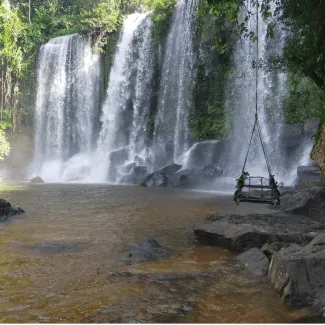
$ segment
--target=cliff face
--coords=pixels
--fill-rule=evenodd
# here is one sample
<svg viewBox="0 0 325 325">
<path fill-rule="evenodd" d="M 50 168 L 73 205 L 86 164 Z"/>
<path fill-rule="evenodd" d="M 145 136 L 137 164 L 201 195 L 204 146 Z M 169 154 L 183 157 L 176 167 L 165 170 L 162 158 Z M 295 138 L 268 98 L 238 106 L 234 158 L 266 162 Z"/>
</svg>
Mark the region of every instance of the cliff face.
<svg viewBox="0 0 325 325">
<path fill-rule="evenodd" d="M 316 139 L 316 143 L 312 151 L 311 156 L 311 157 L 317 164 L 321 169 L 322 173 L 322 180 L 324 184 L 325 182 L 325 126 L 324 119 L 322 119 L 319 131 L 318 132 Z M 325 107 L 324 110 L 325 112 Z"/>
</svg>

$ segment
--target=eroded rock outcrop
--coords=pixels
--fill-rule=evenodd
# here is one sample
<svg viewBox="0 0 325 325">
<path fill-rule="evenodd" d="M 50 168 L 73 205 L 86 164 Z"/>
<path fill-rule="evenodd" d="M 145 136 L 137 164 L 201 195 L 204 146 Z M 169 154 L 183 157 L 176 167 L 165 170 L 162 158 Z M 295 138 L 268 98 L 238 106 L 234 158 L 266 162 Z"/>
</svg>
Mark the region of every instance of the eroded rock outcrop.
<svg viewBox="0 0 325 325">
<path fill-rule="evenodd" d="M 315 161 L 320 168 L 321 170 L 322 180 L 324 184 L 325 182 L 325 124 L 323 124 L 320 128 L 319 133 L 320 131 L 318 138 L 317 136 L 317 141 L 313 149 L 311 154 L 311 158 Z"/>
<path fill-rule="evenodd" d="M 306 244 L 312 240 L 318 235 L 325 231 L 324 225 L 299 215 L 283 214 L 254 214 L 241 216 L 235 215 L 219 215 L 209 216 L 210 221 L 197 225 L 194 230 L 195 234 L 199 240 L 213 245 L 220 246 L 235 252 L 243 252 L 251 248 L 256 247 L 260 248 L 267 243 L 278 242 Z"/>
<path fill-rule="evenodd" d="M 321 187 L 314 187 L 295 192 L 291 194 L 285 195 L 281 198 L 281 203 L 280 207 L 283 211 L 295 214 L 299 214 L 308 216 L 321 223 L 325 223 L 325 189 Z"/>
<path fill-rule="evenodd" d="M 288 248 L 284 248 L 273 254 L 269 270 L 269 278 L 285 303 L 289 305 L 301 307 L 310 306 L 314 306 L 322 309 L 325 305 L 325 233 L 318 236 L 305 247 L 298 245 L 292 245 Z"/>
</svg>

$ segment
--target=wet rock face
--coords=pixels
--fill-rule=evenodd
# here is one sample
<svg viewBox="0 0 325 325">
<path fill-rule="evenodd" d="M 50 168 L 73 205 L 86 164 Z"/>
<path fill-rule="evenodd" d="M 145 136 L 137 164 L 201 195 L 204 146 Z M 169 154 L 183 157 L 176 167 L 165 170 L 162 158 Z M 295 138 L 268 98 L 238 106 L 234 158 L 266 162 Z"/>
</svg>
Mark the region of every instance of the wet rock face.
<svg viewBox="0 0 325 325">
<path fill-rule="evenodd" d="M 178 171 L 182 169 L 182 165 L 174 164 L 170 164 L 172 165 L 167 166 L 160 170 L 163 172 L 167 174 L 174 174 L 178 172 Z"/>
<path fill-rule="evenodd" d="M 278 252 L 273 254 L 269 270 L 269 278 L 286 304 L 299 307 L 312 306 L 323 308 L 325 304 L 325 233 L 318 236 L 306 246 L 292 245 L 290 247 L 282 249 Z"/>
<path fill-rule="evenodd" d="M 127 264 L 131 264 L 142 263 L 144 262 L 167 258 L 172 255 L 173 252 L 169 248 L 163 247 L 156 241 L 153 239 L 146 239 L 138 245 L 133 246 L 127 251 L 123 253 L 121 259 L 123 263 Z"/>
<path fill-rule="evenodd" d="M 1 199 L 0 200 L 0 222 L 2 222 L 8 220 L 11 216 L 23 214 L 24 212 L 21 208 L 11 205 L 8 201 Z"/>
<path fill-rule="evenodd" d="M 282 197 L 281 202 L 280 209 L 286 212 L 297 214 L 306 215 L 319 222 L 325 223 L 325 189 L 321 187 L 314 187 L 289 194 Z"/>
<path fill-rule="evenodd" d="M 236 257 L 236 260 L 244 263 L 248 271 L 255 276 L 260 277 L 266 276 L 268 272 L 269 261 L 268 260 L 266 256 L 260 249 L 256 248 L 253 248 L 241 254 Z"/>
<path fill-rule="evenodd" d="M 290 243 L 278 242 L 274 242 L 272 243 L 268 243 L 264 244 L 262 248 L 261 249 L 262 252 L 266 255 L 269 260 L 271 260 L 273 254 L 279 251 L 283 248 L 286 248 L 292 245 Z"/>
<path fill-rule="evenodd" d="M 320 135 L 315 146 L 314 146 L 313 150 L 311 154 L 311 158 L 315 161 L 320 168 L 321 169 L 322 179 L 323 183 L 325 183 L 325 125 L 323 125 L 321 126 Z"/>
<path fill-rule="evenodd" d="M 167 178 L 165 173 L 160 171 L 150 174 L 141 184 L 144 187 L 165 187 L 167 183 Z"/>
<path fill-rule="evenodd" d="M 129 150 L 128 148 L 123 148 L 112 152 L 109 154 L 109 158 L 111 162 L 109 172 L 109 179 L 113 180 L 114 182 L 116 179 L 117 171 L 120 166 L 122 165 L 128 160 Z"/>
<path fill-rule="evenodd" d="M 209 217 L 210 221 L 197 225 L 194 230 L 195 234 L 199 241 L 222 247 L 237 252 L 243 252 L 251 248 L 256 247 L 260 248 L 265 244 L 275 242 L 296 243 L 307 244 L 317 236 L 325 231 L 324 225 L 299 215 L 281 214 L 265 214 L 261 215 L 246 215 L 242 216 L 234 215 L 217 215 Z"/>
</svg>

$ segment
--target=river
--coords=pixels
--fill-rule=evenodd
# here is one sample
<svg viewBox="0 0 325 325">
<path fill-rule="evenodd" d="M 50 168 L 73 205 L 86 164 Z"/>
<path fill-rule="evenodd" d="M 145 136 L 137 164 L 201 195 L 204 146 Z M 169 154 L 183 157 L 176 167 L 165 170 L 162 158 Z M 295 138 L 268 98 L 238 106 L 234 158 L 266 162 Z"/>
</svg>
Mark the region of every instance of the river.
<svg viewBox="0 0 325 325">
<path fill-rule="evenodd" d="M 304 311 L 288 311 L 267 281 L 252 278 L 237 267 L 230 253 L 222 249 L 202 246 L 195 242 L 192 225 L 203 220 L 208 212 L 245 212 L 256 211 L 256 205 L 244 204 L 237 207 L 229 196 L 169 189 L 148 189 L 136 186 L 91 185 L 37 185 L 21 184 L 2 190 L 1 197 L 23 208 L 26 213 L 0 225 L 0 253 L 1 273 L 0 302 L 0 321 L 17 323 L 36 322 L 40 323 L 59 322 L 241 322 L 291 322 L 304 315 Z M 124 265 L 120 260 L 121 253 L 134 244 L 141 242 L 145 238 L 152 238 L 175 251 L 175 255 L 166 260 L 133 265 Z M 258 206 L 261 211 L 268 210 L 263 206 Z"/>
</svg>

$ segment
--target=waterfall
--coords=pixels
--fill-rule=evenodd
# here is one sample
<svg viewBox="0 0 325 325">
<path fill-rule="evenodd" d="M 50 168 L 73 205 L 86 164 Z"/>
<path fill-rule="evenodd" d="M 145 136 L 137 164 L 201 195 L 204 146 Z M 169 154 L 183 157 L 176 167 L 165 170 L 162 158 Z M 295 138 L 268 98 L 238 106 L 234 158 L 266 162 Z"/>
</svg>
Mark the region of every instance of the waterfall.
<svg viewBox="0 0 325 325">
<path fill-rule="evenodd" d="M 152 23 L 147 14 L 136 13 L 129 16 L 124 22 L 109 78 L 109 82 L 106 99 L 102 109 L 103 111 L 101 119 L 102 124 L 102 128 L 99 139 L 96 155 L 97 163 L 94 164 L 89 180 L 97 182 L 104 182 L 108 181 L 113 182 L 117 181 L 124 175 L 120 171 L 125 164 L 136 156 L 141 155 L 145 148 L 145 144 L 146 130 L 151 97 L 151 92 L 150 88 L 153 72 L 152 45 Z"/>
<path fill-rule="evenodd" d="M 154 135 L 155 145 L 158 147 L 166 144 L 168 138 L 173 141 L 173 161 L 179 160 L 180 156 L 189 149 L 189 128 L 188 126 L 189 114 L 192 107 L 192 94 L 194 83 L 194 76 L 195 54 L 193 49 L 194 22 L 197 6 L 197 0 L 180 0 L 178 3 L 172 19 L 170 30 L 168 35 L 163 63 L 159 100 L 158 111 L 156 118 Z"/>
<path fill-rule="evenodd" d="M 71 173 L 65 169 L 72 166 L 67 162 L 72 156 L 90 153 L 93 147 L 94 135 L 94 121 L 98 113 L 99 97 L 98 91 L 100 82 L 100 56 L 92 52 L 90 40 L 76 34 L 56 38 L 51 40 L 40 48 L 38 63 L 38 78 L 35 121 L 35 144 L 34 161 L 32 165 L 32 175 L 39 175 L 46 181 L 66 181 L 70 178 L 81 176 L 78 174 L 83 171 L 82 164 Z"/>
<path fill-rule="evenodd" d="M 254 43 L 249 39 L 241 38 L 237 43 L 233 57 L 234 73 L 228 84 L 226 92 L 226 108 L 228 112 L 228 117 L 232 126 L 231 144 L 224 161 L 224 167 L 227 174 L 232 177 L 239 177 L 246 155 L 255 119 L 256 101 L 256 77 L 258 96 L 257 106 L 263 139 L 273 172 L 279 180 L 284 174 L 284 158 L 280 144 L 283 122 L 282 103 L 287 95 L 286 83 L 287 77 L 285 73 L 273 72 L 269 73 L 259 70 L 252 69 L 252 62 L 261 59 L 265 59 L 272 54 L 281 53 L 285 43 L 285 35 L 279 26 L 275 39 L 267 39 L 267 33 L 268 25 L 272 23 L 272 18 L 265 22 L 259 12 L 257 25 L 257 15 L 251 15 L 247 27 L 258 35 L 258 42 Z M 258 132 L 255 133 L 247 162 L 246 170 L 253 176 L 269 176 L 261 144 L 258 137 Z M 246 1 L 246 9 L 255 12 L 256 8 L 251 8 L 250 1 Z"/>
</svg>

